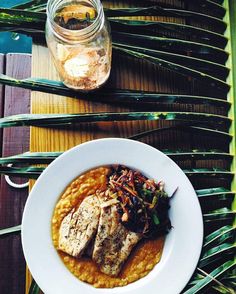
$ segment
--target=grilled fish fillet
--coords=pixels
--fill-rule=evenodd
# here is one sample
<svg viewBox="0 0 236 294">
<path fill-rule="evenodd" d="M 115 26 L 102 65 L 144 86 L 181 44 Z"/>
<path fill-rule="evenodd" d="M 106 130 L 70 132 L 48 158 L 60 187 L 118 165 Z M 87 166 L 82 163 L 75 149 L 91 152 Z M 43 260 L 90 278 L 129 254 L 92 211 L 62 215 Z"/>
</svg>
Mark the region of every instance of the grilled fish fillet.
<svg viewBox="0 0 236 294">
<path fill-rule="evenodd" d="M 119 216 L 116 205 L 106 207 L 102 208 L 101 211 L 98 228 L 97 234 L 95 240 L 93 253 L 92 257 L 95 262 L 99 265 L 101 271 L 106 274 L 112 276 L 117 276 L 119 273 L 123 264 L 128 257 L 131 251 L 141 238 L 141 235 L 130 231 L 125 228 L 119 221 Z"/>
<path fill-rule="evenodd" d="M 94 195 L 85 198 L 82 202 L 77 210 L 73 209 L 63 220 L 60 227 L 59 234 L 59 244 L 58 249 L 63 251 L 75 257 L 80 257 L 91 241 L 95 235 L 97 231 L 99 221 L 100 213 L 100 205 L 98 197 Z"/>
</svg>

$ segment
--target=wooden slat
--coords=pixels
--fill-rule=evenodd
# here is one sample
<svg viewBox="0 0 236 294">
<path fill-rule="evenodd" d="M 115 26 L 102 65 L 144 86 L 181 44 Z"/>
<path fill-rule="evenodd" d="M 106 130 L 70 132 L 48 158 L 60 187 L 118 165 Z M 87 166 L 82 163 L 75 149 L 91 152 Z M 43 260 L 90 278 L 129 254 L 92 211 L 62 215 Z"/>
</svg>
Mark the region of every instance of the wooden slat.
<svg viewBox="0 0 236 294">
<path fill-rule="evenodd" d="M 4 98 L 3 94 L 4 96 L 4 86 L 0 85 L 0 117 L 4 116 L 3 115 Z M 0 73 L 4 73 L 5 61 L 5 56 L 2 54 L 0 54 Z M 0 130 L 0 153 L 1 155 L 2 147 L 2 130 Z"/>
<path fill-rule="evenodd" d="M 0 254 L 1 258 L 0 267 L 0 293 L 23 293 L 25 286 L 25 263 L 22 250 L 20 235 L 6 237 L 0 241 Z M 22 214 L 28 191 L 27 189 L 15 189 L 9 186 L 3 177 L 1 178 L 0 195 L 0 224 L 2 228 L 10 226 L 17 225 L 21 223 Z M 3 142 L 2 155 L 7 156 L 23 152 L 29 150 L 29 130 L 26 128 L 13 128 L 8 130 L 3 130 Z M 30 92 L 27 90 L 9 87 L 5 87 L 4 116 L 25 112 L 29 112 L 30 96 Z M 31 55 L 13 54 L 8 54 L 6 57 L 6 74 L 16 78 L 25 78 L 30 76 L 31 70 Z"/>
<path fill-rule="evenodd" d="M 22 113 L 30 111 L 30 91 L 18 88 L 6 86 L 5 93 L 4 116 Z M 17 128 L 13 128 L 10 130 L 4 130 L 3 137 L 3 152 L 6 156 L 27 150 L 29 147 L 29 143 L 23 138 L 29 138 L 29 128 L 21 128 L 18 130 Z M 13 77 L 21 78 L 25 78 L 30 76 L 31 68 L 31 55 L 25 54 L 8 54 L 6 57 L 6 74 Z"/>
</svg>

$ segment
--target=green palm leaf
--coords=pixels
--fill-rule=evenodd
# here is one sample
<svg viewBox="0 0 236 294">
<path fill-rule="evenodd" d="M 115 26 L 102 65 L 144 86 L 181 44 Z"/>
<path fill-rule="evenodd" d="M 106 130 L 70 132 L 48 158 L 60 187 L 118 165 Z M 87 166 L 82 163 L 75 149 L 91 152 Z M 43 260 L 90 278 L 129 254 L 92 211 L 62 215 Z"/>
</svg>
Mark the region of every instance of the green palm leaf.
<svg viewBox="0 0 236 294">
<path fill-rule="evenodd" d="M 119 46 L 113 46 L 113 50 L 114 49 L 119 52 L 138 58 L 140 58 L 154 64 L 165 68 L 176 72 L 182 75 L 188 76 L 198 80 L 202 82 L 206 85 L 211 88 L 214 88 L 215 91 L 219 91 L 220 93 L 224 92 L 228 92 L 228 91 L 230 87 L 227 83 L 223 81 L 213 77 L 184 66 L 171 62 L 169 62 L 163 59 L 155 57 L 145 54 Z"/>
<path fill-rule="evenodd" d="M 230 171 L 224 169 L 218 168 L 193 168 L 189 169 L 182 169 L 189 178 L 196 177 L 210 177 L 227 178 L 232 178 L 234 175 L 234 173 Z"/>
<path fill-rule="evenodd" d="M 199 281 L 192 287 L 185 291 L 184 294 L 188 294 L 199 293 L 199 292 L 204 290 L 213 280 L 213 279 L 217 279 L 219 277 L 223 275 L 228 271 L 236 267 L 236 261 L 228 261 L 226 262 L 215 269 L 208 275 L 204 278 Z"/>
<path fill-rule="evenodd" d="M 224 242 L 229 240 L 234 239 L 236 232 L 236 227 L 233 227 L 229 225 L 228 226 L 224 226 L 213 232 L 204 238 L 203 248 L 207 248 L 224 243 Z"/>
<path fill-rule="evenodd" d="M 74 123 L 95 122 L 115 121 L 119 121 L 154 120 L 174 120 L 183 122 L 203 124 L 211 124 L 214 126 L 229 126 L 232 120 L 227 117 L 217 115 L 201 113 L 189 112 L 131 112 L 109 113 L 104 113 L 90 113 L 68 114 L 24 114 L 16 115 L 5 117 L 0 119 L 0 128 L 6 127 L 21 126 L 55 126 L 70 125 Z"/>
<path fill-rule="evenodd" d="M 205 128 L 201 127 L 194 126 L 178 125 L 176 126 L 166 127 L 162 128 L 154 129 L 142 132 L 141 133 L 130 136 L 129 139 L 137 140 L 138 139 L 142 139 L 142 138 L 155 133 L 160 133 L 168 131 L 178 130 L 193 134 L 197 134 L 199 133 L 203 135 L 206 134 L 210 136 L 216 137 L 219 139 L 225 139 L 231 141 L 233 136 L 228 133 L 212 129 Z"/>
<path fill-rule="evenodd" d="M 231 288 L 234 289 L 236 288 L 236 275 L 234 274 L 230 274 L 229 272 L 229 274 L 221 279 L 222 283 L 223 283 L 229 287 L 233 287 Z M 232 293 L 234 293 L 233 291 Z"/>
<path fill-rule="evenodd" d="M 210 188 L 198 190 L 196 190 L 196 192 L 199 198 L 200 197 L 208 197 L 213 195 L 217 196 L 223 194 L 228 195 L 226 194 L 231 194 L 233 193 L 234 195 L 234 192 L 227 189 L 223 187 L 217 187 L 215 188 Z"/>
<path fill-rule="evenodd" d="M 0 158 L 0 164 L 11 164 L 18 163 L 37 164 L 47 164 L 51 162 L 56 158 L 64 152 L 24 152 L 26 153 L 16 155 L 14 156 Z"/>
<path fill-rule="evenodd" d="M 32 280 L 30 288 L 28 294 L 39 294 L 40 292 L 40 288 L 39 287 L 34 280 Z"/>
<path fill-rule="evenodd" d="M 15 226 L 3 229 L 0 229 L 0 237 L 1 237 L 14 233 L 20 232 L 21 230 L 21 225 L 17 225 L 19 226 Z"/>
<path fill-rule="evenodd" d="M 209 24 L 213 26 L 215 30 L 222 32 L 226 29 L 227 24 L 220 19 L 212 16 L 197 12 L 180 9 L 166 8 L 156 5 L 148 7 L 138 7 L 132 8 L 134 7 L 122 8 L 104 8 L 105 15 L 108 17 L 136 16 L 168 16 L 185 18 L 186 20 L 190 20 L 195 19 L 201 22 Z M 30 1 L 24 4 L 17 5 L 11 8 L 18 9 L 22 9 L 32 11 L 45 11 L 47 2 L 46 0 L 37 0 L 35 1 Z"/>
<path fill-rule="evenodd" d="M 113 42 L 136 46 L 139 47 L 152 49 L 172 53 L 188 55 L 189 52 L 191 52 L 191 56 L 201 59 L 209 60 L 213 62 L 216 62 L 224 64 L 228 57 L 228 52 L 222 49 L 212 46 L 186 40 L 175 39 L 168 37 L 170 36 L 164 38 L 155 36 L 151 36 L 147 34 L 142 34 L 140 31 L 139 34 L 134 34 L 128 31 L 124 32 L 112 31 L 112 36 Z"/>
<path fill-rule="evenodd" d="M 46 4 L 37 4 L 39 5 L 34 5 L 34 6 L 30 8 L 29 6 L 29 8 L 25 8 L 24 10 L 38 12 L 45 12 L 46 8 Z M 14 8 L 19 9 L 23 9 L 18 6 Z"/>
<path fill-rule="evenodd" d="M 220 259 L 225 259 L 227 254 L 227 256 L 230 260 L 234 256 L 236 245 L 234 244 L 229 243 L 225 243 L 223 244 L 222 244 L 210 249 L 204 253 L 203 257 L 201 258 L 198 266 L 201 268 L 203 268 L 208 265 Z"/>
<path fill-rule="evenodd" d="M 222 209 L 218 209 L 206 214 L 203 214 L 204 222 L 206 223 L 210 222 L 225 221 L 231 221 L 235 218 L 236 212 L 228 208 L 220 208 Z"/>
<path fill-rule="evenodd" d="M 198 0 L 199 4 L 203 9 L 209 9 L 220 18 L 221 18 L 224 16 L 225 12 L 225 8 L 220 5 L 219 4 L 219 3 L 222 4 L 222 1 L 220 0 L 215 0 L 211 1 L 205 0 Z M 22 4 L 18 4 L 12 7 L 12 8 L 19 9 L 31 9 L 33 10 L 35 6 L 44 5 L 46 5 L 47 1 L 48 0 L 31 0 L 27 1 L 22 1 Z M 162 6 L 163 7 L 170 7 L 166 3 L 158 1 L 156 1 L 161 9 Z M 139 2 L 143 3 L 144 4 L 148 4 L 153 5 L 153 2 L 149 0 L 140 0 Z M 191 3 L 191 0 L 185 0 L 188 4 L 188 2 Z M 186 10 L 182 10 L 178 9 L 181 11 L 185 11 Z M 166 9 L 162 8 L 164 10 L 169 10 L 167 9 Z M 217 3 L 212 3 L 215 2 Z"/>
<path fill-rule="evenodd" d="M 224 7 L 223 6 L 218 4 L 218 0 L 216 4 L 215 1 L 209 0 L 199 0 L 198 3 L 203 10 L 207 9 L 208 11 L 209 9 L 209 14 L 211 14 L 217 16 L 219 18 L 223 18 L 225 14 L 226 11 Z M 191 0 L 186 0 L 187 3 L 191 3 Z M 222 2 L 221 3 L 222 5 Z"/>
<path fill-rule="evenodd" d="M 220 152 L 222 151 L 212 150 L 190 150 L 192 151 L 176 150 L 173 151 L 169 150 L 160 150 L 164 153 L 170 157 L 175 160 L 184 160 L 188 159 L 203 160 L 209 160 L 211 159 L 216 160 L 221 159 L 228 160 L 232 160 L 233 156 L 228 153 Z"/>
<path fill-rule="evenodd" d="M 216 286 L 217 285 L 215 285 L 211 287 L 217 291 L 217 293 L 226 294 L 235 294 L 235 292 L 233 288 L 227 288 L 224 284 L 223 286 L 219 285 Z"/>
<path fill-rule="evenodd" d="M 27 11 L 25 10 L 21 10 L 4 8 L 0 8 L 0 23 L 7 24 L 11 25 L 12 24 L 16 26 L 29 27 L 34 26 L 31 28 L 35 28 L 37 30 L 42 29 L 42 31 L 45 27 L 46 18 L 46 14 L 44 13 Z"/>
<path fill-rule="evenodd" d="M 223 34 L 226 24 L 222 19 L 226 11 L 221 0 L 198 0 L 199 11 L 194 11 L 194 5 L 187 5 L 193 2 L 186 0 L 183 9 L 157 1 L 158 6 L 151 1 L 139 0 L 144 6 L 138 8 L 106 9 L 106 15 L 110 18 L 113 28 L 114 49 L 134 57 L 143 58 L 150 62 L 189 77 L 206 85 L 205 95 L 210 97 L 187 95 L 178 95 L 124 90 L 104 89 L 100 90 L 94 94 L 85 95 L 68 89 L 60 82 L 37 79 L 25 79 L 21 81 L 1 75 L 0 80 L 3 84 L 25 88 L 33 90 L 108 103 L 127 103 L 147 105 L 160 104 L 182 103 L 220 107 L 227 111 L 231 105 L 226 98 L 229 86 L 225 81 L 230 71 L 224 64 L 229 56 L 227 50 L 223 50 L 228 40 Z M 130 113 L 93 113 L 86 116 L 82 114 L 49 115 L 20 115 L 0 119 L 0 126 L 5 127 L 25 125 L 56 126 L 81 122 L 89 122 L 121 120 L 176 120 L 183 125 L 159 129 L 149 130 L 130 137 L 134 139 L 140 139 L 152 134 L 159 134 L 166 131 L 178 131 L 210 136 L 229 142 L 232 138 L 232 134 L 224 130 L 231 125 L 232 120 L 224 116 L 203 113 L 181 112 L 132 112 Z M 202 274 L 195 274 L 189 289 L 183 293 L 191 294 L 214 289 L 222 293 L 229 293 L 225 285 L 233 286 L 233 279 L 224 280 L 225 274 L 229 273 L 227 277 L 234 277 L 232 270 L 235 266 L 235 261 L 226 261 L 234 256 L 235 244 L 230 244 L 235 235 L 235 227 L 229 225 L 221 226 L 233 222 L 236 212 L 228 208 L 213 210 L 208 208 L 207 213 L 203 214 L 205 226 L 213 229 L 219 222 L 220 228 L 206 236 L 204 242 L 204 253 L 198 266 L 209 269 L 215 267 L 207 277 Z M 6 30 L 24 32 L 34 37 L 36 41 L 44 42 L 45 13 L 36 14 L 45 9 L 46 0 L 34 0 L 14 7 L 25 11 L 0 10 L 0 30 Z M 198 149 L 161 150 L 175 160 L 223 160 L 229 162 L 233 159 L 231 152 L 225 151 L 222 143 L 222 150 L 208 149 Z M 214 31 L 206 30 L 189 25 L 159 22 L 112 19 L 112 17 L 130 16 L 156 15 L 181 18 L 190 23 L 195 19 L 213 28 Z M 44 152 L 42 153 L 26 153 L 0 159 L 0 164 L 16 163 L 39 164 L 48 164 L 63 152 Z M 222 187 L 197 190 L 196 192 L 203 206 L 213 199 L 222 200 L 221 205 L 227 199 L 232 199 L 235 193 Z M 199 168 L 183 170 L 191 178 L 201 177 L 231 179 L 234 175 L 232 171 L 216 168 L 208 169 Z M 45 167 L 10 167 L 0 166 L 0 173 L 15 175 L 22 177 L 37 178 Z M 39 293 L 40 289 L 33 280 L 29 294 Z M 214 283 L 211 288 L 206 288 L 211 284 L 213 278 L 222 281 L 224 285 Z M 220 259 L 226 262 L 218 267 Z M 212 89 L 217 98 L 211 97 Z M 156 28 L 160 29 L 155 34 L 152 30 Z M 204 14 L 206 10 L 210 14 L 216 17 Z M 4 231 L 0 229 L 0 234 L 5 235 Z M 118 33 L 117 28 L 124 31 Z M 209 93 L 207 88 L 210 84 Z"/>
<path fill-rule="evenodd" d="M 12 167 L 0 166 L 0 174 L 15 176 L 23 178 L 28 178 L 37 179 L 43 171 L 46 168 L 40 167 L 35 167 L 31 166 L 27 167 Z"/>
<path fill-rule="evenodd" d="M 38 178 L 40 174 L 44 171 L 45 167 L 36 167 L 32 166 L 26 167 L 14 167 L 0 166 L 0 174 L 12 175 L 21 177 L 26 178 Z M 183 169 L 183 172 L 189 177 L 200 177 L 198 176 L 219 177 L 227 178 L 233 176 L 232 172 L 220 169 L 187 169 L 189 170 Z M 220 212 L 216 211 L 208 214 L 205 214 L 206 219 L 217 218 L 218 216 L 220 219 L 222 214 L 222 217 L 232 215 L 235 213 L 231 211 L 224 211 Z"/>
<path fill-rule="evenodd" d="M 219 5 L 218 1 L 220 1 L 220 0 L 213 1 L 211 0 L 198 0 L 198 2 L 197 3 L 199 8 L 204 11 L 207 10 L 209 14 L 214 16 L 218 18 L 223 18 L 225 14 L 226 10 L 222 5 Z M 164 1 L 155 1 L 155 4 L 157 4 L 162 7 L 167 8 L 173 8 L 173 6 L 179 8 L 176 4 L 172 2 L 171 4 L 163 2 Z M 153 3 L 152 1 L 148 0 L 139 0 L 137 1 L 143 4 L 149 4 Z M 188 6 L 190 11 L 194 11 L 195 10 L 194 6 L 186 5 Z M 192 0 L 185 0 L 185 3 L 190 4 L 192 4 Z M 215 3 L 216 1 L 218 2 L 216 3 Z"/>
<path fill-rule="evenodd" d="M 158 58 L 180 65 L 187 67 L 194 70 L 202 72 L 206 74 L 222 80 L 225 80 L 229 73 L 229 68 L 223 65 L 200 59 L 192 57 L 161 51 L 150 49 L 134 46 L 121 44 L 114 42 L 113 41 L 113 46 L 118 47 L 122 47 L 129 50 L 135 51 L 140 53 Z"/>
<path fill-rule="evenodd" d="M 155 16 L 178 17 L 186 19 L 187 21 L 195 19 L 202 23 L 205 23 L 215 27 L 214 28 L 214 29 L 220 32 L 224 32 L 227 26 L 227 24 L 222 20 L 218 18 L 201 13 L 185 10 L 169 8 L 162 8 L 161 6 L 155 5 L 156 6 L 146 7 L 124 8 L 105 8 L 104 10 L 107 17 L 112 17 L 135 16 Z"/>
<path fill-rule="evenodd" d="M 220 288 L 222 292 L 219 291 L 219 293 L 235 294 L 233 293 L 235 292 L 231 290 L 233 289 L 226 287 L 228 286 L 224 283 L 223 285 L 223 281 L 224 277 L 220 277 L 216 279 L 212 277 L 211 276 L 212 280 L 212 288 L 214 289 L 218 289 Z M 196 285 L 199 281 L 203 279 L 205 277 L 210 275 L 205 271 L 204 271 L 198 267 L 198 269 L 197 267 L 198 273 L 195 274 L 194 279 L 194 280 L 192 279 L 188 284 L 189 287 Z M 210 286 L 209 289 L 210 290 L 205 290 L 204 292 L 211 290 Z M 204 274 L 199 274 L 199 272 L 203 273 Z M 228 276 L 228 273 L 227 274 Z"/>
<path fill-rule="evenodd" d="M 224 0 L 212 0 L 210 1 L 221 5 L 222 5 Z"/>
<path fill-rule="evenodd" d="M 64 152 L 28 152 L 12 156 L 0 158 L 0 164 L 12 164 L 16 163 L 37 164 L 47 164 L 51 162 Z M 224 159 L 228 160 L 233 158 L 231 155 L 227 153 L 217 152 L 213 150 L 211 151 L 200 151 L 194 150 L 187 152 L 188 151 L 176 150 L 177 151 L 164 150 L 158 149 L 173 159 L 183 160 L 187 159 L 204 160 L 214 159 L 215 160 L 220 159 Z M 227 193 L 231 195 L 235 194 L 231 192 Z M 209 197 L 214 195 L 213 193 L 208 195 Z M 225 192 L 223 195 L 226 195 Z M 218 194 L 222 195 L 222 193 Z"/>
<path fill-rule="evenodd" d="M 177 23 L 165 22 L 154 21 L 134 20 L 130 20 L 109 18 L 110 25 L 113 31 L 119 31 L 137 33 L 137 31 L 142 34 L 146 34 L 146 33 L 161 37 L 167 37 L 170 32 L 175 34 L 173 38 L 176 38 L 176 34 L 178 39 L 185 39 L 187 35 L 191 40 L 194 35 L 194 41 L 201 43 L 215 46 L 221 48 L 225 48 L 228 40 L 224 35 L 203 29 L 187 25 Z M 152 32 L 153 29 L 156 32 Z"/>
<path fill-rule="evenodd" d="M 210 43 L 211 46 L 206 45 L 179 39 L 170 39 L 168 35 L 164 38 L 153 36 L 146 36 L 147 32 L 146 31 L 143 37 L 140 29 L 138 35 L 129 34 L 131 31 L 128 27 L 125 31 L 126 34 L 114 31 L 112 32 L 114 41 L 117 42 L 125 41 L 125 44 L 141 46 L 143 42 L 145 44 L 145 48 L 156 49 L 160 50 L 164 46 L 168 46 L 169 52 L 180 53 L 180 55 L 183 50 L 187 53 L 191 52 L 195 57 L 200 58 L 210 58 L 211 61 L 217 60 L 220 62 L 224 63 L 227 58 L 228 53 L 221 49 L 213 47 L 212 46 L 215 43 Z M 24 33 L 24 32 L 34 37 L 43 42 L 45 42 L 44 29 L 46 17 L 45 13 L 41 13 L 30 11 L 26 11 L 19 9 L 9 9 L 1 8 L 0 19 L 0 30 L 8 31 L 7 30 Z M 217 54 L 223 58 L 218 59 L 216 54 Z"/>
<path fill-rule="evenodd" d="M 231 206 L 235 195 L 235 191 L 230 191 L 226 189 L 216 188 L 209 189 L 197 190 L 196 192 L 198 196 L 201 206 L 203 211 L 206 212 L 210 210 L 215 209 L 226 206 Z M 217 191 L 213 192 L 215 191 L 213 190 L 219 190 Z"/>
<path fill-rule="evenodd" d="M 219 107 L 223 107 L 226 109 L 230 108 L 231 103 L 226 100 L 216 98 L 199 96 L 166 94 L 144 91 L 139 91 L 120 89 L 102 89 L 95 92 L 86 94 L 84 93 L 78 93 L 78 91 L 74 91 L 65 86 L 62 82 L 44 79 L 30 78 L 20 80 L 12 78 L 4 74 L 0 74 L 0 83 L 6 85 L 28 89 L 43 92 L 72 97 L 74 98 L 85 99 L 112 104 L 113 103 L 117 103 L 124 104 L 128 103 L 137 104 L 163 103 L 167 104 L 178 103 L 184 103 L 199 104 L 210 105 Z"/>
<path fill-rule="evenodd" d="M 35 10 L 35 6 L 37 8 L 39 6 L 44 6 L 44 8 L 46 8 L 47 0 L 31 0 L 27 1 L 22 1 L 22 3 L 19 3 L 20 2 L 18 1 L 18 4 L 17 4 L 11 7 L 14 9 L 31 10 Z"/>
<path fill-rule="evenodd" d="M 137 35 L 128 33 L 112 32 L 114 42 L 125 45 L 133 45 L 139 47 L 145 46 L 144 48 L 156 49 L 164 51 L 167 50 L 170 52 L 178 54 L 185 54 L 191 51 L 191 55 L 196 58 L 205 60 L 213 61 L 217 60 L 218 62 L 222 64 L 226 61 L 228 56 L 228 52 L 218 48 L 211 46 L 189 41 L 185 40 L 166 38 L 162 38 L 153 36 L 145 35 Z M 44 29 L 41 29 L 32 25 L 26 25 L 16 26 L 14 23 L 10 24 L 0 23 L 0 31 L 8 31 L 26 34 L 34 38 L 34 42 L 45 44 L 45 38 Z"/>
</svg>

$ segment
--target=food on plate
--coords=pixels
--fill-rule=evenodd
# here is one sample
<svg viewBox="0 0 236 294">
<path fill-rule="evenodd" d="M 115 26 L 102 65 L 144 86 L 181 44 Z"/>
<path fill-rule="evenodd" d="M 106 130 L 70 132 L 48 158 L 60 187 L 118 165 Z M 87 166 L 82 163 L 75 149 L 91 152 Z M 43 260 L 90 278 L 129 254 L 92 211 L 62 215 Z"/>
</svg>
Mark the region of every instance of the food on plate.
<svg viewBox="0 0 236 294">
<path fill-rule="evenodd" d="M 97 230 L 100 212 L 98 197 L 94 196 L 89 196 L 84 199 L 78 209 L 73 208 L 71 212 L 64 218 L 60 227 L 59 236 L 59 249 L 67 253 L 72 256 L 77 257 L 81 256 L 91 240 L 94 236 Z"/>
<path fill-rule="evenodd" d="M 111 205 L 101 208 L 101 211 L 98 229 L 94 244 L 93 254 L 92 257 L 102 272 L 108 275 L 113 276 L 117 276 L 119 273 L 123 264 L 129 255 L 131 251 L 141 238 L 141 234 L 130 231 L 121 224 L 120 220 L 120 216 L 118 212 L 118 202 L 117 205 Z"/>
<path fill-rule="evenodd" d="M 52 236 L 54 245 L 67 268 L 78 278 L 96 287 L 110 288 L 119 286 L 123 286 L 135 281 L 148 274 L 160 260 L 164 244 L 164 236 L 172 227 L 168 216 L 169 198 L 164 189 L 164 183 L 149 179 L 140 172 L 121 165 L 110 165 L 96 168 L 82 174 L 67 187 L 56 205 L 52 220 Z"/>
</svg>

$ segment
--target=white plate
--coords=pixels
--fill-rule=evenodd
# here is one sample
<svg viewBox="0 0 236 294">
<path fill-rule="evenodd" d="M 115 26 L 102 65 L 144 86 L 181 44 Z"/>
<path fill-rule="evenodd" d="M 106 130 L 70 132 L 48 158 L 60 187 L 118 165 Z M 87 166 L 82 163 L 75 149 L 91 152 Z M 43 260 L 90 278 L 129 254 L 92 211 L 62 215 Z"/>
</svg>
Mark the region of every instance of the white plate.
<svg viewBox="0 0 236 294">
<path fill-rule="evenodd" d="M 197 197 L 191 183 L 179 167 L 169 158 L 161 152 L 150 146 L 139 142 L 126 139 L 110 138 L 91 141 L 75 147 L 66 152 L 50 164 L 38 179 L 30 194 L 25 207 L 22 225 L 22 240 L 24 254 L 31 273 L 42 290 L 47 294 L 74 294 L 105 293 L 109 294 L 118 293 L 152 294 L 156 293 L 167 294 L 179 294 L 189 280 L 195 269 L 200 255 L 203 237 L 203 224 L 201 211 Z M 64 266 L 52 244 L 51 235 L 51 219 L 56 202 L 68 184 L 79 175 L 92 168 L 108 164 L 123 164 L 129 167 L 139 170 L 147 176 L 158 180 L 164 180 L 167 193 L 172 193 L 178 185 L 178 190 L 171 202 L 170 217 L 173 228 L 166 238 L 163 254 L 160 263 L 145 277 L 126 286 L 112 289 L 96 289 L 89 285 L 80 281 Z"/>
</svg>

